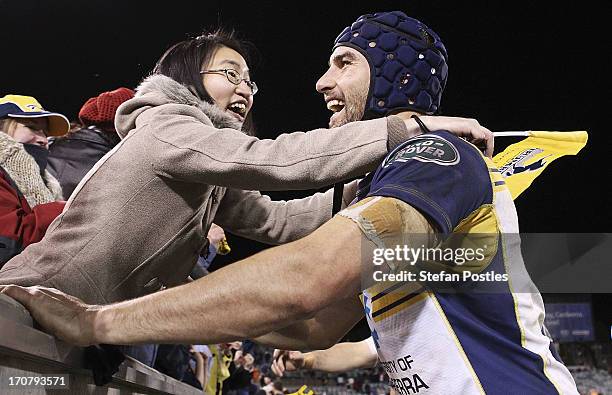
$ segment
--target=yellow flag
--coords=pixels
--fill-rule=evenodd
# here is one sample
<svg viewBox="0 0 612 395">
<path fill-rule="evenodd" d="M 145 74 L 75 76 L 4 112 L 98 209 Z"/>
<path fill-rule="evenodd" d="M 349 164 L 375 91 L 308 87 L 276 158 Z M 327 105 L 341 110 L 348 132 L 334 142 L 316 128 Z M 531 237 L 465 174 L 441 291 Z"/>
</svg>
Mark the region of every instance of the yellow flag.
<svg viewBox="0 0 612 395">
<path fill-rule="evenodd" d="M 566 155 L 576 155 L 587 143 L 588 135 L 586 131 L 564 132 L 538 131 L 529 131 L 525 132 L 502 132 L 494 133 L 495 136 L 529 136 L 516 144 L 511 145 L 492 159 L 494 163 L 504 177 L 513 199 L 517 198 L 544 170 L 553 160 Z"/>
<path fill-rule="evenodd" d="M 217 252 L 219 255 L 225 255 L 231 252 L 231 249 L 228 243 L 226 238 L 224 237 L 219 243 L 218 247 Z"/>
<path fill-rule="evenodd" d="M 302 385 L 298 391 L 290 394 L 288 395 L 314 395 L 314 391 L 310 389 L 305 385 Z"/>
</svg>

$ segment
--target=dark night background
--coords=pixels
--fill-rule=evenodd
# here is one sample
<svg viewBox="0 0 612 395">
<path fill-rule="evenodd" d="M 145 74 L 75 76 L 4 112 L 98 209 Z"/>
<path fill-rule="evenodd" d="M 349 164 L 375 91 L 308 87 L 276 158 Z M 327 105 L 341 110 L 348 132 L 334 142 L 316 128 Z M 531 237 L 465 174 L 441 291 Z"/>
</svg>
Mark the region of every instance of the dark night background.
<svg viewBox="0 0 612 395">
<path fill-rule="evenodd" d="M 275 138 L 279 133 L 325 126 L 329 116 L 322 99 L 314 90 L 315 82 L 325 69 L 333 40 L 342 29 L 364 13 L 397 9 L 421 20 L 440 34 L 449 52 L 449 79 L 442 103 L 443 115 L 474 117 L 493 131 L 512 130 L 589 130 L 589 143 L 578 156 L 559 159 L 516 201 L 522 232 L 610 232 L 610 195 L 606 180 L 611 180 L 608 165 L 610 133 L 603 125 L 604 104 L 608 106 L 610 41 L 601 17 L 610 14 L 609 7 L 581 2 L 506 2 L 378 1 L 294 2 L 188 1 L 149 2 L 135 1 L 0 1 L 0 29 L 3 46 L 0 61 L 0 96 L 10 93 L 33 95 L 48 109 L 61 112 L 74 120 L 85 99 L 120 86 L 135 87 L 150 70 L 158 58 L 171 44 L 219 24 L 235 28 L 258 48 L 261 58 L 251 74 L 261 89 L 255 99 L 254 116 L 260 138 Z M 612 318 L 608 311 L 609 295 L 592 295 L 598 339 L 607 339 Z M 258 251 L 264 246 L 229 236 L 232 254 L 217 260 L 216 265 L 220 266 Z M 306 196 L 303 192 L 270 194 L 277 199 Z M 496 141 L 497 153 L 510 142 L 500 138 Z"/>
</svg>

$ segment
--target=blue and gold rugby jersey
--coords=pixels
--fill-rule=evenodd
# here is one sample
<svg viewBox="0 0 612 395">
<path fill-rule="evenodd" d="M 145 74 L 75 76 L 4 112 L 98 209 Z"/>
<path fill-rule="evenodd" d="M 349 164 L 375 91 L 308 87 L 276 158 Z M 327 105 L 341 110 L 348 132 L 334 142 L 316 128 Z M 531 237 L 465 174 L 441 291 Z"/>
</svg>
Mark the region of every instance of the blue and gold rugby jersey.
<svg viewBox="0 0 612 395">
<path fill-rule="evenodd" d="M 445 131 L 438 131 L 410 139 L 389 154 L 377 170 L 363 181 L 358 196 L 359 200 L 374 196 L 392 197 L 408 203 L 426 216 L 433 227 L 445 237 L 457 233 L 493 235 L 493 243 L 480 273 L 492 272 L 507 275 L 507 279 L 495 283 L 495 292 L 443 292 L 417 282 L 378 283 L 364 291 L 362 297 L 367 318 L 381 363 L 390 378 L 390 383 L 400 395 L 417 393 L 432 394 L 577 394 L 576 386 L 568 370 L 555 356 L 548 337 L 543 334 L 544 308 L 542 298 L 526 271 L 521 255 L 517 213 L 510 194 L 501 175 L 489 159 L 484 157 L 476 147 Z"/>
</svg>

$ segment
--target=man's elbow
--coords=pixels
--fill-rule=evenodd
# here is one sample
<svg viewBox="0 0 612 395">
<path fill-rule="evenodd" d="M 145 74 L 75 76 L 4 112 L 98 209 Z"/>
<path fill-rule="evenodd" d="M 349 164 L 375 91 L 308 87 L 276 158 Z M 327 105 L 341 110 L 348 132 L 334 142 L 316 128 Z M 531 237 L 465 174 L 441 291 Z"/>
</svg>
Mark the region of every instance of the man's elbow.
<svg viewBox="0 0 612 395">
<path fill-rule="evenodd" d="M 355 295 L 359 292 L 360 267 L 358 257 L 351 256 L 339 247 L 343 240 L 339 237 L 333 244 L 323 242 L 319 237 L 313 239 L 313 234 L 294 243 L 294 247 L 291 252 L 292 256 L 291 285 L 293 300 L 296 309 L 303 317 L 310 317 L 336 301 Z"/>
<path fill-rule="evenodd" d="M 295 277 L 295 283 L 291 285 L 292 290 L 291 292 L 292 296 L 289 302 L 293 311 L 296 316 L 295 318 L 302 320 L 314 317 L 316 313 L 328 306 L 333 300 L 333 294 L 328 287 L 328 285 L 323 283 L 315 273 L 302 272 L 304 274 Z"/>
<path fill-rule="evenodd" d="M 291 303 L 293 311 L 296 317 L 295 318 L 302 320 L 309 319 L 315 316 L 317 312 L 324 308 L 327 305 L 324 299 L 317 295 L 317 290 L 307 286 L 303 285 L 298 287 L 294 294 L 293 299 Z"/>
</svg>

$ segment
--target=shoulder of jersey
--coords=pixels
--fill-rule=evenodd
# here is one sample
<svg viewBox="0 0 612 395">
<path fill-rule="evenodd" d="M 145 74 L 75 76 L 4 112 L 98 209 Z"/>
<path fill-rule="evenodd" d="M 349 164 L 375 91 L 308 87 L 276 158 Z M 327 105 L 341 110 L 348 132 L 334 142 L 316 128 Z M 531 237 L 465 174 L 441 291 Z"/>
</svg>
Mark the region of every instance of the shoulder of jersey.
<svg viewBox="0 0 612 395">
<path fill-rule="evenodd" d="M 461 159 L 460 153 L 456 146 L 456 144 L 449 139 L 436 134 L 425 134 L 413 138 L 401 144 L 388 155 L 383 162 L 382 167 L 385 168 L 394 163 L 401 162 L 406 162 L 410 160 L 416 160 L 420 162 L 429 163 L 445 166 L 450 166 L 458 164 Z"/>
</svg>

